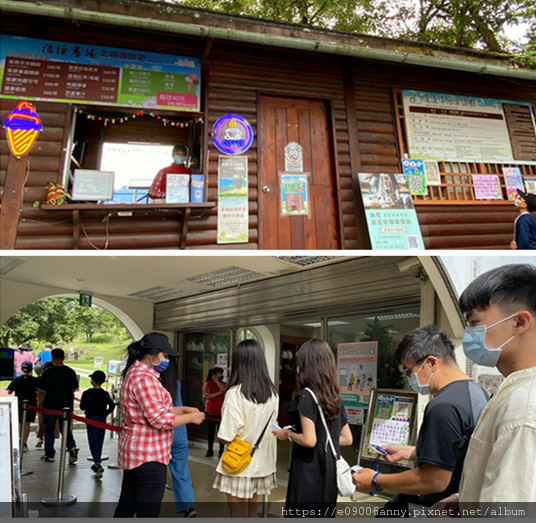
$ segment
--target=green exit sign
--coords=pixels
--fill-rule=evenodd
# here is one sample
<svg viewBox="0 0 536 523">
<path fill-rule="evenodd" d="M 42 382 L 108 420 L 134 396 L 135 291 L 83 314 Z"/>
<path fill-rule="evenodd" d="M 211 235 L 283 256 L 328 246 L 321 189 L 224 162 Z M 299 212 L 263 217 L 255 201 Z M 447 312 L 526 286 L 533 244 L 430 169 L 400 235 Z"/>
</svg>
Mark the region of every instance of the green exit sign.
<svg viewBox="0 0 536 523">
<path fill-rule="evenodd" d="M 91 307 L 92 305 L 92 294 L 80 293 L 79 296 L 79 304 L 82 306 L 87 307 Z"/>
</svg>

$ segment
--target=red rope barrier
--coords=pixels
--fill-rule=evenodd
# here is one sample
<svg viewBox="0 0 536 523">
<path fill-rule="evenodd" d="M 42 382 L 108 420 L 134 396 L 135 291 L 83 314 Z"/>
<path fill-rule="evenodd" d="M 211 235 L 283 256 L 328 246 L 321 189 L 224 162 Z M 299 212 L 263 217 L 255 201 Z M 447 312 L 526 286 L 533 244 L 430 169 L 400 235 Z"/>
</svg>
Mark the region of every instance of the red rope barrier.
<svg viewBox="0 0 536 523">
<path fill-rule="evenodd" d="M 122 432 L 123 428 L 118 426 L 113 425 L 100 422 L 95 420 L 91 420 L 87 418 L 75 415 L 71 413 L 69 416 L 70 418 L 90 425 L 120 433 Z M 63 412 L 54 410 L 46 409 L 39 407 L 35 407 L 30 405 L 26 405 L 26 409 L 30 410 L 60 417 L 63 416 Z"/>
<path fill-rule="evenodd" d="M 122 432 L 123 428 L 118 426 L 108 424 L 94 420 L 72 414 L 70 414 L 70 418 L 80 421 L 86 424 L 109 430 L 120 433 Z"/>
</svg>

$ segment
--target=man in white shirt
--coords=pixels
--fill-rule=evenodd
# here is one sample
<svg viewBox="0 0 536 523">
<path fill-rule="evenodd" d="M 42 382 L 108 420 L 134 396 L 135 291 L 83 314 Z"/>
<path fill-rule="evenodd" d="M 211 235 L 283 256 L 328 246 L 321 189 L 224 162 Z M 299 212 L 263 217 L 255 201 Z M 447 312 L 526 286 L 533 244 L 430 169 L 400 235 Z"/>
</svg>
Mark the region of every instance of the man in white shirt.
<svg viewBox="0 0 536 523">
<path fill-rule="evenodd" d="M 462 342 L 466 356 L 477 364 L 497 368 L 506 379 L 485 408 L 471 438 L 464 465 L 460 486 L 458 509 L 463 517 L 464 509 L 477 507 L 481 512 L 472 515 L 485 515 L 484 510 L 498 510 L 500 503 L 521 503 L 536 502 L 536 386 L 536 264 L 508 265 L 488 271 L 474 280 L 463 292 L 459 302 L 468 324 Z M 452 507 L 456 499 L 451 496 L 433 507 L 438 508 Z"/>
</svg>

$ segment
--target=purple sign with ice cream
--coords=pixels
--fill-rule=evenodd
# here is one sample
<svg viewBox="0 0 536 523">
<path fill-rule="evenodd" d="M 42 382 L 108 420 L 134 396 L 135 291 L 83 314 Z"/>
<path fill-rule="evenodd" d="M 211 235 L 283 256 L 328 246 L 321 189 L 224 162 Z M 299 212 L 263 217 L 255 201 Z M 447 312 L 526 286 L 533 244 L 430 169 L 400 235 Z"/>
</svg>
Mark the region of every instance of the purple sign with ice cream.
<svg viewBox="0 0 536 523">
<path fill-rule="evenodd" d="M 251 146 L 253 139 L 253 129 L 246 119 L 238 115 L 229 114 L 220 118 L 215 122 L 212 135 L 214 144 L 216 148 L 225 154 L 230 155 L 238 155 L 247 151 Z"/>
</svg>

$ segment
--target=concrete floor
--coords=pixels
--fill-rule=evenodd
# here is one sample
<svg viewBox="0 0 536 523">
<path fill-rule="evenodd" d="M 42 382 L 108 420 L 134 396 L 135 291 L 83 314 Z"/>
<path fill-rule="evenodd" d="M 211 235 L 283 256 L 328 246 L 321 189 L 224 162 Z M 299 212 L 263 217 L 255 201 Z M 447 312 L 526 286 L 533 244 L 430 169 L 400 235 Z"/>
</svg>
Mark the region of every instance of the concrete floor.
<svg viewBox="0 0 536 523">
<path fill-rule="evenodd" d="M 28 442 L 29 450 L 23 456 L 23 472 L 33 471 L 32 475 L 24 475 L 21 479 L 22 492 L 27 493 L 29 505 L 30 517 L 112 517 L 121 490 L 122 470 L 107 467 L 117 461 L 117 436 L 110 440 L 108 432 L 105 442 L 103 456 L 109 456 L 109 460 L 103 461 L 105 472 L 101 479 L 94 479 L 91 469 L 92 462 L 87 459 L 90 455 L 85 429 L 74 429 L 74 437 L 80 450 L 78 462 L 72 465 L 66 464 L 65 469 L 63 495 L 75 495 L 78 500 L 75 504 L 63 507 L 47 507 L 40 501 L 46 497 L 57 498 L 57 490 L 59 466 L 59 440 L 56 440 L 56 451 L 55 462 L 47 463 L 40 459 L 43 454 L 43 448 L 35 448 L 36 441 L 35 434 L 31 434 Z M 225 495 L 212 488 L 218 457 L 205 458 L 206 446 L 203 442 L 192 442 L 190 447 L 189 468 L 194 487 L 194 496 L 199 517 L 229 517 Z M 290 446 L 287 442 L 278 442 L 278 463 L 277 472 L 278 484 L 269 497 L 265 511 L 271 517 L 281 517 L 281 510 L 284 505 L 287 484 Z M 367 516 L 367 513 L 357 514 L 355 507 L 381 506 L 386 500 L 361 493 L 355 493 L 352 499 L 340 498 L 339 502 L 346 510 L 348 517 Z M 160 517 L 175 517 L 172 491 L 166 489 Z M 261 513 L 264 507 L 260 504 L 259 509 Z M 337 517 L 346 517 L 342 513 Z"/>
</svg>

